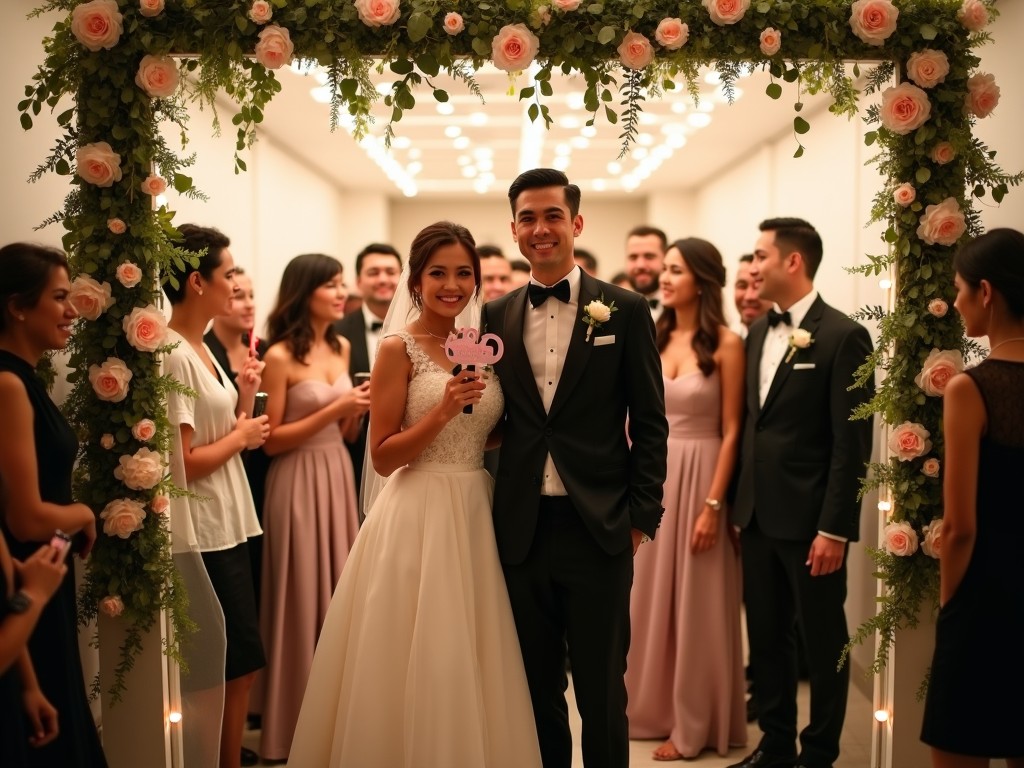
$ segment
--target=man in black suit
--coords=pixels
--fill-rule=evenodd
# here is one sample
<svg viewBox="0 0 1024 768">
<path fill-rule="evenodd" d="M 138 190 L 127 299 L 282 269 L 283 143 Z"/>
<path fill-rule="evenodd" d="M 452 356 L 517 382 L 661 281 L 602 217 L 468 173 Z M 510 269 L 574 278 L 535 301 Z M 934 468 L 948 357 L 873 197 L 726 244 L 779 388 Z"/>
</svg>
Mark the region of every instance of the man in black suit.
<svg viewBox="0 0 1024 768">
<path fill-rule="evenodd" d="M 397 250 L 389 244 L 372 243 L 357 254 L 355 262 L 356 286 L 362 296 L 362 305 L 359 311 L 352 312 L 335 323 L 334 330 L 351 342 L 350 373 L 353 377 L 359 373 L 370 373 L 381 328 L 396 289 L 402 268 L 402 259 Z M 363 426 L 358 439 L 347 446 L 351 456 L 355 477 L 357 492 L 360 488 L 369 420 L 364 419 Z M 363 519 L 365 511 L 360 508 L 359 519 Z"/>
<path fill-rule="evenodd" d="M 584 224 L 579 212 L 580 190 L 559 170 L 537 169 L 520 174 L 509 189 L 513 237 L 532 268 L 531 283 L 485 305 L 482 326 L 504 340 L 504 356 L 495 366 L 505 394 L 506 417 L 494 497 L 495 531 L 526 669 L 545 768 L 569 768 L 572 752 L 566 700 L 566 646 L 583 726 L 582 754 L 587 768 L 628 766 L 628 740 L 624 675 L 629 639 L 629 600 L 635 551 L 644 539 L 653 538 L 661 518 L 667 435 L 662 374 L 650 313 L 642 296 L 587 276 L 574 263 L 572 247 Z M 596 302 L 616 310 L 607 315 Z"/>
<path fill-rule="evenodd" d="M 849 666 L 837 671 L 837 663 L 848 636 L 844 607 L 848 542 L 858 539 L 860 505 L 857 492 L 871 453 L 872 427 L 870 420 L 851 421 L 851 411 L 872 396 L 872 386 L 851 389 L 855 372 L 872 350 L 867 330 L 822 301 L 812 282 L 823 255 L 820 235 L 802 219 L 770 219 L 761 224 L 750 273 L 762 296 L 776 305 L 767 315 L 752 324 L 747 340 L 747 409 L 732 522 L 740 527 L 750 656 L 763 736 L 755 752 L 729 768 L 828 768 L 838 756 L 849 682 Z M 811 690 L 810 724 L 800 733 L 800 751 L 796 753 L 797 675 L 795 633 L 803 632 Z"/>
</svg>

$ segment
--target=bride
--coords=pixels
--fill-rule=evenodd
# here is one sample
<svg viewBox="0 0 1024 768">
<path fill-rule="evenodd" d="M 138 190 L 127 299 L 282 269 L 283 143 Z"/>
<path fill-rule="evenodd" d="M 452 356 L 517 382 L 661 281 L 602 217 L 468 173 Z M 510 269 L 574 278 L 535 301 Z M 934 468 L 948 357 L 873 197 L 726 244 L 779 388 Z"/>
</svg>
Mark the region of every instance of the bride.
<svg viewBox="0 0 1024 768">
<path fill-rule="evenodd" d="M 491 517 L 492 479 L 483 468 L 483 450 L 503 411 L 503 397 L 497 379 L 473 371 L 452 376 L 443 346 L 451 329 L 476 324 L 481 266 L 471 233 L 459 225 L 441 221 L 422 230 L 413 241 L 409 261 L 387 318 L 371 380 L 370 452 L 374 470 L 388 480 L 369 484 L 367 517 L 343 571 L 320 636 L 289 759 L 294 768 L 429 768 L 528 768 L 541 765 L 534 720 L 516 632 L 496 548 Z"/>
</svg>

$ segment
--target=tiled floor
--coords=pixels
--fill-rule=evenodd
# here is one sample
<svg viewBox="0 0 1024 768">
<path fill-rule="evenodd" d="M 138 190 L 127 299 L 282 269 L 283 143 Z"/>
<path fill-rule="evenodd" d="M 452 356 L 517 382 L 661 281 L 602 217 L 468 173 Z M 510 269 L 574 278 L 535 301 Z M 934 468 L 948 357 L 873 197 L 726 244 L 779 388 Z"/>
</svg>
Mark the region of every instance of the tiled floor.
<svg viewBox="0 0 1024 768">
<path fill-rule="evenodd" d="M 870 767 L 871 729 L 873 722 L 870 700 L 855 686 L 851 685 L 846 722 L 841 743 L 841 755 L 834 768 L 866 768 Z M 755 723 L 748 727 L 748 748 L 732 750 L 727 757 L 721 757 L 712 751 L 706 751 L 695 761 L 686 761 L 682 764 L 699 763 L 700 768 L 722 768 L 738 761 L 758 743 L 760 733 Z M 651 759 L 651 751 L 661 743 L 657 741 L 632 741 L 630 748 L 630 768 L 661 768 L 667 764 Z M 572 768 L 582 768 L 583 764 L 579 749 L 580 721 L 574 707 L 570 706 L 571 725 L 576 749 Z M 801 683 L 798 696 L 799 711 L 803 716 L 809 711 L 809 694 L 807 684 Z M 245 735 L 245 745 L 254 750 L 258 747 L 258 732 L 250 731 Z M 387 766 L 366 766 L 361 768 L 391 768 Z M 570 684 L 569 701 L 573 701 Z"/>
</svg>

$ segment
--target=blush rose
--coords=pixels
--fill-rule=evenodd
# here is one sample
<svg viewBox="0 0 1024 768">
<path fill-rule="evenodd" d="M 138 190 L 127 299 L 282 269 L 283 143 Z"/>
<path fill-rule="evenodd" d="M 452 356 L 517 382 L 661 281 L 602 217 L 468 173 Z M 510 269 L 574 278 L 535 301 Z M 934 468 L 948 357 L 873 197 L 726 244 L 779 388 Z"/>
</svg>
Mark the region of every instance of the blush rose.
<svg viewBox="0 0 1024 768">
<path fill-rule="evenodd" d="M 165 0 L 139 0 L 139 14 L 145 17 L 155 17 L 162 13 L 165 7 Z"/>
<path fill-rule="evenodd" d="M 932 315 L 940 318 L 945 316 L 948 311 L 948 304 L 945 300 L 938 298 L 929 301 L 927 308 Z"/>
<path fill-rule="evenodd" d="M 902 461 L 909 461 L 925 454 L 931 449 L 930 433 L 922 424 L 908 421 L 901 424 L 893 429 L 888 442 L 889 449 Z"/>
<path fill-rule="evenodd" d="M 989 11 L 982 0 L 965 0 L 957 14 L 957 16 L 963 26 L 968 30 L 972 32 L 976 32 L 980 31 L 989 23 L 990 19 Z"/>
<path fill-rule="evenodd" d="M 552 0 L 551 5 L 556 8 L 564 12 L 569 12 L 577 10 L 582 0 Z"/>
<path fill-rule="evenodd" d="M 780 50 L 781 46 L 782 33 L 772 27 L 768 27 L 761 32 L 760 37 L 760 49 L 763 54 L 767 56 L 773 56 Z"/>
<path fill-rule="evenodd" d="M 942 396 L 951 378 L 964 370 L 964 362 L 962 354 L 959 350 L 945 350 L 933 349 L 926 359 L 919 374 L 914 379 L 915 383 L 929 396 Z"/>
<path fill-rule="evenodd" d="M 248 17 L 255 23 L 261 25 L 268 23 L 272 19 L 273 13 L 273 8 L 267 0 L 254 0 L 248 12 Z"/>
<path fill-rule="evenodd" d="M 355 6 L 360 19 L 366 26 L 377 27 L 390 25 L 396 22 L 400 16 L 400 0 L 355 0 Z"/>
<path fill-rule="evenodd" d="M 896 203 L 904 208 L 909 206 L 916 200 L 916 190 L 914 186 L 907 181 L 897 187 L 893 193 L 893 198 Z"/>
<path fill-rule="evenodd" d="M 994 76 L 986 73 L 977 73 L 968 79 L 968 93 L 966 99 L 967 106 L 970 112 L 980 118 L 984 118 L 991 114 L 1000 101 L 1000 88 L 996 85 Z"/>
<path fill-rule="evenodd" d="M 150 507 L 155 514 L 160 515 L 166 514 L 170 507 L 170 500 L 168 496 L 163 494 L 161 494 L 154 497 L 150 503 Z"/>
<path fill-rule="evenodd" d="M 904 557 L 912 555 L 917 551 L 919 545 L 918 534 L 908 522 L 893 522 L 886 526 L 883 533 L 886 551 L 893 555 Z"/>
<path fill-rule="evenodd" d="M 688 41 L 689 33 L 688 25 L 684 23 L 678 18 L 665 18 L 660 21 L 655 32 L 655 39 L 658 44 L 668 50 L 676 50 L 682 47 Z"/>
<path fill-rule="evenodd" d="M 71 30 L 76 39 L 87 49 L 94 52 L 104 49 L 111 49 L 117 44 L 123 31 L 123 17 L 115 0 L 93 0 L 76 6 L 72 11 L 71 20 Z"/>
<path fill-rule="evenodd" d="M 905 82 L 896 86 L 888 88 L 883 92 L 879 117 L 884 127 L 897 134 L 904 135 L 915 130 L 927 121 L 931 113 L 931 105 L 927 95 L 923 90 L 912 84 Z"/>
<path fill-rule="evenodd" d="M 116 536 L 123 539 L 128 539 L 134 531 L 141 530 L 146 513 L 141 504 L 131 499 L 121 498 L 109 502 L 101 512 L 99 516 L 103 523 L 103 532 L 109 536 Z"/>
<path fill-rule="evenodd" d="M 654 57 L 654 51 L 650 41 L 646 36 L 635 32 L 629 32 L 624 37 L 617 49 L 620 61 L 626 68 L 637 71 L 645 69 L 650 64 Z"/>
<path fill-rule="evenodd" d="M 111 292 L 111 285 L 106 282 L 100 283 L 87 275 L 81 275 L 72 282 L 68 298 L 79 314 L 89 320 L 95 320 L 114 303 Z"/>
<path fill-rule="evenodd" d="M 121 615 L 124 609 L 124 604 L 121 598 L 116 595 L 110 595 L 103 598 L 100 602 L 100 610 L 106 615 L 110 617 L 115 618 Z"/>
<path fill-rule="evenodd" d="M 445 32 L 450 35 L 456 35 L 460 33 L 464 30 L 464 22 L 463 17 L 458 13 L 454 12 L 450 12 L 445 16 L 443 24 Z"/>
<path fill-rule="evenodd" d="M 137 265 L 132 262 L 124 262 L 117 267 L 116 272 L 116 277 L 121 284 L 126 288 L 132 288 L 139 284 L 142 278 L 142 271 Z"/>
<path fill-rule="evenodd" d="M 168 56 L 159 56 L 147 55 L 142 58 L 135 79 L 136 84 L 141 88 L 152 98 L 167 98 L 173 96 L 179 84 L 179 73 L 175 60 Z"/>
<path fill-rule="evenodd" d="M 111 187 L 114 182 L 122 180 L 122 172 L 120 166 L 121 158 L 107 142 L 96 142 L 80 146 L 76 152 L 77 175 L 85 182 L 104 188 Z"/>
<path fill-rule="evenodd" d="M 134 490 L 145 490 L 155 487 L 163 477 L 163 466 L 160 453 L 147 448 L 141 448 L 132 456 L 125 455 L 119 456 L 119 464 L 114 470 L 113 475 L 128 487 Z"/>
<path fill-rule="evenodd" d="M 124 234 L 127 230 L 127 226 L 123 220 L 119 218 L 110 218 L 107 223 L 108 230 L 112 233 L 116 235 Z"/>
<path fill-rule="evenodd" d="M 940 461 L 933 457 L 924 461 L 921 469 L 922 473 L 929 477 L 938 477 L 940 473 Z"/>
<path fill-rule="evenodd" d="M 492 41 L 492 59 L 495 66 L 504 71 L 513 72 L 527 69 L 533 61 L 539 50 L 540 42 L 536 35 L 523 24 L 504 25 Z"/>
<path fill-rule="evenodd" d="M 923 527 L 924 537 L 921 548 L 929 556 L 936 559 L 940 558 L 942 549 L 942 534 L 943 522 L 942 517 L 934 520 Z"/>
<path fill-rule="evenodd" d="M 104 433 L 100 439 L 100 444 L 103 449 L 108 450 L 113 448 L 115 444 L 115 439 L 112 433 Z"/>
<path fill-rule="evenodd" d="M 288 29 L 275 24 L 264 28 L 260 33 L 258 41 L 254 50 L 255 59 L 267 69 L 276 70 L 289 63 L 293 57 L 294 48 Z"/>
<path fill-rule="evenodd" d="M 867 45 L 880 46 L 892 35 L 896 28 L 899 11 L 890 0 L 856 0 L 851 7 L 851 15 L 849 24 L 854 34 Z"/>
<path fill-rule="evenodd" d="M 166 191 L 167 185 L 166 180 L 160 176 L 155 174 L 149 174 L 140 184 L 140 189 L 143 193 L 152 196 L 162 195 Z"/>
<path fill-rule="evenodd" d="M 156 433 L 156 426 L 154 421 L 148 418 L 144 418 L 135 423 L 132 427 L 132 434 L 138 440 L 145 442 L 152 440 Z"/>
<path fill-rule="evenodd" d="M 956 243 L 966 230 L 966 220 L 954 198 L 948 197 L 939 204 L 926 206 L 924 215 L 920 218 L 917 234 L 926 244 L 933 245 L 937 244 L 948 246 Z"/>
<path fill-rule="evenodd" d="M 137 307 L 127 316 L 123 319 L 122 324 L 128 343 L 137 349 L 144 352 L 152 352 L 156 350 L 165 342 L 167 335 L 167 322 L 163 313 L 151 303 L 145 307 Z"/>
<path fill-rule="evenodd" d="M 940 165 L 945 165 L 952 161 L 956 156 L 956 150 L 950 142 L 946 141 L 936 143 L 928 154 L 932 161 Z"/>
<path fill-rule="evenodd" d="M 108 357 L 106 361 L 100 365 L 92 364 L 89 369 L 89 378 L 91 386 L 99 399 L 110 402 L 121 402 L 126 398 L 133 375 L 124 362 L 118 358 Z"/>
<path fill-rule="evenodd" d="M 703 0 L 703 4 L 708 11 L 711 19 L 717 25 L 728 25 L 737 23 L 743 18 L 750 5 L 750 0 Z"/>
<path fill-rule="evenodd" d="M 950 69 L 948 58 L 944 52 L 932 49 L 925 49 L 911 55 L 907 60 L 906 69 L 908 77 L 921 88 L 930 88 L 943 82 Z"/>
</svg>

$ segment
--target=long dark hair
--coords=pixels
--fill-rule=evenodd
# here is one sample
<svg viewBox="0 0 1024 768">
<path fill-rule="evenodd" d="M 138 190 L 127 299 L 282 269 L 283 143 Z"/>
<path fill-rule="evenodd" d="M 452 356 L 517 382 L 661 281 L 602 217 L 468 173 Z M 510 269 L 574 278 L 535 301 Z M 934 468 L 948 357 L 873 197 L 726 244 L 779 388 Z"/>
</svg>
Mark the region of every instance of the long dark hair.
<svg viewBox="0 0 1024 768">
<path fill-rule="evenodd" d="M 288 263 L 282 275 L 277 301 L 267 320 L 270 345 L 282 341 L 287 344 L 295 358 L 304 364 L 314 340 L 309 308 L 310 298 L 317 289 L 342 273 L 342 264 L 336 259 L 325 254 L 313 253 L 296 256 Z M 329 325 L 325 333 L 324 339 L 335 353 L 341 354 L 341 344 L 333 327 Z"/>
<path fill-rule="evenodd" d="M 408 289 L 413 303 L 418 309 L 422 309 L 422 300 L 417 289 L 421 283 L 422 274 L 431 255 L 439 248 L 446 245 L 461 245 L 469 254 L 474 272 L 477 295 L 480 289 L 481 276 L 480 259 L 473 236 L 466 227 L 447 221 L 440 221 L 425 227 L 415 237 L 410 247 Z"/>
<path fill-rule="evenodd" d="M 723 307 L 722 290 L 726 282 L 726 271 L 721 254 L 713 244 L 700 238 L 686 238 L 672 243 L 671 247 L 679 251 L 687 267 L 694 276 L 699 295 L 698 327 L 692 338 L 692 347 L 697 355 L 698 367 L 706 377 L 715 371 L 714 355 L 718 347 L 720 327 L 725 323 Z M 677 326 L 677 318 L 674 308 L 665 307 L 656 325 L 656 342 L 659 351 L 663 351 L 667 345 L 672 332 Z"/>
<path fill-rule="evenodd" d="M 1010 313 L 1016 318 L 1024 317 L 1024 233 L 1008 228 L 995 228 L 962 246 L 953 258 L 954 269 L 967 284 L 976 290 L 983 279 L 988 281 L 992 287 L 1003 295 Z"/>
<path fill-rule="evenodd" d="M 64 253 L 54 248 L 22 242 L 15 242 L 0 248 L 0 332 L 7 329 L 8 315 L 12 305 L 20 309 L 28 309 L 36 306 L 49 281 L 53 268 L 61 268 L 68 271 L 68 263 Z"/>
</svg>

